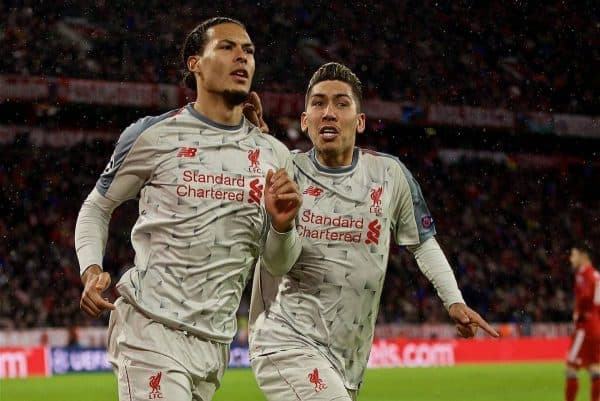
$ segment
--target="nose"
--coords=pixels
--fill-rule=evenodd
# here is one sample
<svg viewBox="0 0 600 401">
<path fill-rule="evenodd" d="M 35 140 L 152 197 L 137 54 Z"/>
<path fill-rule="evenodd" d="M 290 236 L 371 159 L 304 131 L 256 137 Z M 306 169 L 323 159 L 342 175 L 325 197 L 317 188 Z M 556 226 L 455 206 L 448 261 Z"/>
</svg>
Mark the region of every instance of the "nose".
<svg viewBox="0 0 600 401">
<path fill-rule="evenodd" d="M 247 54 L 241 46 L 236 46 L 235 57 L 234 61 L 237 63 L 240 62 L 245 64 L 246 62 L 247 64 Z"/>
<path fill-rule="evenodd" d="M 336 121 L 337 117 L 335 113 L 331 103 L 328 103 L 325 109 L 324 110 L 322 118 L 325 121 Z"/>
</svg>

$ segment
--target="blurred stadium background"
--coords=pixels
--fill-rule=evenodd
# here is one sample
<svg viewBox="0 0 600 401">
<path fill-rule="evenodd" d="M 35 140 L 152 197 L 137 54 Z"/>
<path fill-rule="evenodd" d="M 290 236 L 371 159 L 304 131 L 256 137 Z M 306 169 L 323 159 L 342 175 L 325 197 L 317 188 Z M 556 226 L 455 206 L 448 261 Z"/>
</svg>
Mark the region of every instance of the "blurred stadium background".
<svg viewBox="0 0 600 401">
<path fill-rule="evenodd" d="M 257 48 L 257 72 L 254 87 L 260 94 L 271 131 L 291 148 L 306 149 L 310 146 L 298 128 L 305 86 L 313 71 L 325 61 L 339 61 L 349 65 L 363 81 L 368 128 L 359 145 L 399 156 L 418 179 L 437 224 L 438 238 L 453 265 L 466 301 L 502 331 L 502 340 L 458 340 L 436 295 L 407 252 L 393 247 L 380 310 L 375 344 L 361 400 L 458 399 L 501 400 L 561 399 L 562 361 L 567 348 L 572 306 L 572 274 L 566 257 L 570 242 L 586 238 L 597 250 L 600 245 L 600 133 L 599 16 L 596 2 L 511 2 L 391 1 L 368 3 L 283 1 L 255 3 L 236 1 L 166 6 L 163 2 L 100 1 L 95 3 L 52 1 L 3 1 L 0 6 L 0 237 L 0 400 L 77 399 L 78 391 L 92 391 L 100 399 L 115 398 L 114 379 L 107 373 L 80 375 L 72 373 L 107 370 L 104 352 L 107 318 L 89 320 L 79 310 L 80 283 L 73 245 L 74 226 L 78 209 L 108 160 L 120 131 L 141 116 L 157 114 L 184 105 L 192 95 L 179 86 L 181 66 L 178 53 L 186 32 L 208 16 L 227 15 L 244 21 Z M 137 215 L 136 203 L 124 204 L 113 217 L 104 265 L 115 280 L 133 261 L 128 232 Z M 228 372 L 220 399 L 262 399 L 248 369 Z M 249 301 L 246 295 L 239 311 L 239 331 L 232 354 L 232 366 L 247 366 L 246 319 Z M 520 372 L 540 385 L 532 389 Z M 22 379 L 42 375 L 52 379 Z"/>
</svg>

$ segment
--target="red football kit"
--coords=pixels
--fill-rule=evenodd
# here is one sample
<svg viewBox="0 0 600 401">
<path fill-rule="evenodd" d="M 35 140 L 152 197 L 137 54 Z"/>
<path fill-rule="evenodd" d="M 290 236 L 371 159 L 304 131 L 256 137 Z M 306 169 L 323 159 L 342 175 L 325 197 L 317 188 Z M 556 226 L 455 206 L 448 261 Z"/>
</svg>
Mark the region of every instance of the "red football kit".
<svg viewBox="0 0 600 401">
<path fill-rule="evenodd" d="M 592 364 L 600 364 L 600 273 L 591 265 L 587 265 L 577 271 L 575 279 L 575 300 L 574 319 L 576 331 L 573 335 L 567 359 L 568 364 L 575 367 L 586 367 Z"/>
</svg>

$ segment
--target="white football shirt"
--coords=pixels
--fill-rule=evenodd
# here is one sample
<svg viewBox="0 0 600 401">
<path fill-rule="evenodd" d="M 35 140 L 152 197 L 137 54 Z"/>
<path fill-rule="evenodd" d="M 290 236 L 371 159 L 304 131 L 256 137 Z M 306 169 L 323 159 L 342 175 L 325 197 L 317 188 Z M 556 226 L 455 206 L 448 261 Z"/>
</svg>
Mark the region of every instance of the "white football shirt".
<svg viewBox="0 0 600 401">
<path fill-rule="evenodd" d="M 408 170 L 398 159 L 388 155 L 355 148 L 351 166 L 340 168 L 328 168 L 318 162 L 313 151 L 294 155 L 295 179 L 303 193 L 303 203 L 297 221 L 297 229 L 302 239 L 302 253 L 295 266 L 282 278 L 275 278 L 262 269 L 255 269 L 250 320 L 251 327 L 250 344 L 251 357 L 296 348 L 309 347 L 318 349 L 338 370 L 347 388 L 357 389 L 362 381 L 370 352 L 387 265 L 390 239 L 401 245 L 417 245 L 435 236 L 433 221 L 418 184 Z M 457 300 L 463 300 L 454 282 Z"/>
<path fill-rule="evenodd" d="M 250 273 L 263 249 L 270 224 L 263 203 L 264 179 L 268 170 L 286 168 L 292 177 L 291 155 L 286 147 L 271 136 L 263 134 L 245 119 L 237 126 L 220 125 L 199 114 L 191 105 L 156 117 L 146 117 L 131 125 L 122 133 L 109 163 L 81 210 L 76 229 L 76 246 L 82 272 L 92 264 L 101 264 L 106 238 L 106 229 L 113 209 L 126 200 L 139 197 L 139 215 L 131 233 L 131 240 L 135 253 L 134 267 L 125 272 L 117 285 L 118 292 L 138 310 L 154 320 L 175 328 L 215 341 L 230 343 L 236 332 L 236 312 Z"/>
</svg>

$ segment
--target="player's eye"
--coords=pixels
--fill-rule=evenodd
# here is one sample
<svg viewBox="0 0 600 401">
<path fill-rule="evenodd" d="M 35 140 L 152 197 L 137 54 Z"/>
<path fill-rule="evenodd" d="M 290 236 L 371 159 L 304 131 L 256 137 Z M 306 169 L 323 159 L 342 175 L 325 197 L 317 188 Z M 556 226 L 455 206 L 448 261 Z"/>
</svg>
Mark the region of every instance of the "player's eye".
<svg viewBox="0 0 600 401">
<path fill-rule="evenodd" d="M 338 107 L 343 108 L 347 107 L 350 105 L 346 102 L 340 102 L 339 104 L 338 102 Z"/>
<path fill-rule="evenodd" d="M 319 107 L 323 106 L 323 102 L 319 100 L 315 101 L 313 101 L 312 104 L 314 106 Z"/>
<path fill-rule="evenodd" d="M 253 54 L 255 53 L 255 49 L 253 48 L 245 48 L 244 51 L 248 54 Z"/>
</svg>

